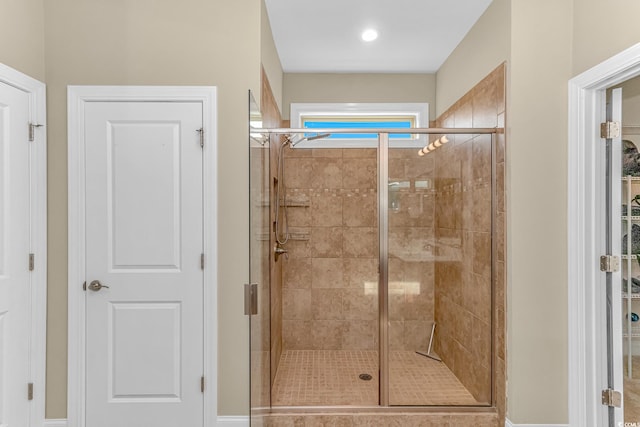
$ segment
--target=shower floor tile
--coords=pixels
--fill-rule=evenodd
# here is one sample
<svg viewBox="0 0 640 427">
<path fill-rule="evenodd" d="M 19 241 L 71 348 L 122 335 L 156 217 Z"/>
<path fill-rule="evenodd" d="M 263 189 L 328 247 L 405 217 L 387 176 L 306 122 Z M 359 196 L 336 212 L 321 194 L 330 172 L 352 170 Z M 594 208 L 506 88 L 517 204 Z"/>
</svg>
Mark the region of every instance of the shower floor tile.
<svg viewBox="0 0 640 427">
<path fill-rule="evenodd" d="M 272 406 L 375 406 L 379 404 L 378 391 L 378 351 L 302 350 L 287 350 L 282 353 L 272 392 Z M 443 362 L 433 360 L 409 351 L 390 352 L 390 404 L 397 405 L 474 405 L 478 403 Z M 369 382 L 359 378 L 359 374 L 369 374 L 372 378 Z"/>
</svg>

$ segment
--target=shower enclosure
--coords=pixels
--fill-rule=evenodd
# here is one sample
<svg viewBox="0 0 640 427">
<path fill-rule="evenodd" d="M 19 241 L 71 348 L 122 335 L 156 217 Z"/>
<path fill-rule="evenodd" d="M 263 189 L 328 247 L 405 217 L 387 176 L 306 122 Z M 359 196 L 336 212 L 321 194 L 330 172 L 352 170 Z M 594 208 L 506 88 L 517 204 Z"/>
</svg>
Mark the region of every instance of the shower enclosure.
<svg viewBox="0 0 640 427">
<path fill-rule="evenodd" d="M 262 415 L 286 411 L 313 411 L 315 407 L 351 409 L 384 410 L 431 407 L 487 407 L 493 404 L 494 335 L 493 290 L 495 240 L 493 236 L 496 186 L 494 128 L 441 129 L 434 128 L 405 130 L 367 129 L 360 148 L 334 148 L 349 131 L 332 129 L 251 129 L 250 146 L 250 285 L 245 286 L 245 308 L 251 323 L 251 397 L 252 425 L 260 425 Z M 295 140 L 308 139 L 305 148 L 295 147 Z"/>
</svg>

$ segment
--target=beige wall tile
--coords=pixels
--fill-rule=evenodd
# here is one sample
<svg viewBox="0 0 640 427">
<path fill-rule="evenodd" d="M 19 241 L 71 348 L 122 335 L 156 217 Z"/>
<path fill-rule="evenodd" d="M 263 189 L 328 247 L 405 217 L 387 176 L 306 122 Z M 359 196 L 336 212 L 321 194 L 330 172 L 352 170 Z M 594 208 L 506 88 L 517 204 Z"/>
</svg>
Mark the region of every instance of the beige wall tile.
<svg viewBox="0 0 640 427">
<path fill-rule="evenodd" d="M 378 258 L 343 258 L 343 262 L 345 286 L 351 288 L 364 289 L 369 284 L 375 284 L 375 288 L 377 289 L 378 277 Z"/>
<path fill-rule="evenodd" d="M 283 347 L 286 349 L 298 350 L 299 349 L 310 349 L 312 344 L 312 321 L 290 320 L 283 319 Z"/>
<path fill-rule="evenodd" d="M 344 160 L 343 188 L 348 189 L 369 189 L 377 187 L 377 160 L 374 158 L 345 158 Z"/>
<path fill-rule="evenodd" d="M 313 166 L 314 160 L 310 158 L 300 158 L 296 157 L 292 158 L 286 159 L 285 163 L 286 167 L 286 184 L 288 188 L 296 188 L 305 189 L 312 188 Z"/>
<path fill-rule="evenodd" d="M 309 289 L 299 289 L 285 288 L 282 293 L 283 303 L 283 320 L 308 320 L 312 319 L 311 290 Z"/>
<path fill-rule="evenodd" d="M 283 269 L 283 287 L 288 288 L 295 288 L 302 289 L 311 287 L 312 277 L 312 259 L 308 258 L 294 258 L 291 254 L 289 259 L 279 258 L 284 260 Z"/>
<path fill-rule="evenodd" d="M 309 244 L 310 246 L 310 253 L 312 257 L 317 258 L 342 257 L 343 253 L 343 231 L 341 227 L 312 227 Z"/>
<path fill-rule="evenodd" d="M 473 89 L 472 94 L 473 122 L 473 127 L 489 127 L 489 128 L 497 126 L 497 117 L 498 113 L 497 106 L 497 89 L 495 79 L 492 78 L 480 84 Z"/>
<path fill-rule="evenodd" d="M 343 289 L 343 318 L 347 320 L 378 320 L 378 296 L 377 292 L 374 294 L 364 289 L 352 288 Z"/>
<path fill-rule="evenodd" d="M 311 220 L 311 224 L 316 227 L 342 226 L 343 220 L 343 197 L 337 190 L 329 191 L 323 190 L 321 191 L 315 192 L 311 198 L 311 208 L 309 212 L 307 212 L 307 218 Z"/>
<path fill-rule="evenodd" d="M 353 227 L 351 228 L 344 228 L 344 241 L 343 252 L 346 257 L 355 257 L 372 258 L 378 255 L 378 234 L 377 229 L 370 227 Z"/>
<path fill-rule="evenodd" d="M 314 320 L 312 323 L 312 329 L 311 333 L 312 341 L 310 349 L 336 350 L 340 349 L 343 341 L 343 337 L 347 322 L 340 320 Z"/>
<path fill-rule="evenodd" d="M 344 287 L 343 260 L 342 258 L 312 258 L 310 272 L 313 288 L 340 288 Z"/>
<path fill-rule="evenodd" d="M 343 171 L 342 158 L 314 158 L 312 161 L 312 168 L 309 179 L 313 188 L 320 189 L 337 189 L 342 187 Z"/>
<path fill-rule="evenodd" d="M 343 196 L 343 225 L 349 227 L 377 227 L 377 223 L 378 197 L 376 191 L 365 191 L 359 192 L 348 191 Z"/>
<path fill-rule="evenodd" d="M 419 350 L 426 351 L 428 346 L 428 342 L 431 330 L 432 322 L 431 320 L 427 321 L 421 320 L 406 320 L 404 327 L 404 348 L 408 350 Z"/>
<path fill-rule="evenodd" d="M 357 148 L 342 149 L 343 155 L 342 153 L 343 158 L 377 158 L 377 148 L 367 148 L 363 149 Z"/>
<path fill-rule="evenodd" d="M 314 320 L 343 320 L 343 297 L 341 289 L 314 289 L 311 290 L 311 304 L 312 315 Z"/>
<path fill-rule="evenodd" d="M 345 328 L 343 336 L 342 349 L 349 350 L 378 350 L 378 328 L 379 322 L 376 320 L 351 320 L 345 323 Z"/>
</svg>

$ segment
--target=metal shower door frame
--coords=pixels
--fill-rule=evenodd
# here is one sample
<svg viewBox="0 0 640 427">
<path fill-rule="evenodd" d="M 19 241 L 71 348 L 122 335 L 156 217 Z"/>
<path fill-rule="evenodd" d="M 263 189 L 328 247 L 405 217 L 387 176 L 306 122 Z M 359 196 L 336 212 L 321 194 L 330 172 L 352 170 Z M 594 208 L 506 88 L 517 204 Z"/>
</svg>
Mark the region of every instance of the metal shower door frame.
<svg viewBox="0 0 640 427">
<path fill-rule="evenodd" d="M 389 156 L 389 139 L 392 134 L 416 134 L 420 135 L 441 134 L 491 134 L 492 175 L 491 180 L 492 208 L 491 233 L 491 286 L 493 290 L 495 279 L 495 268 L 494 263 L 496 251 L 495 232 L 496 190 L 495 149 L 496 135 L 501 128 L 494 128 L 422 128 L 400 129 L 349 129 L 333 128 L 315 129 L 285 128 L 263 129 L 251 128 L 251 133 L 270 135 L 271 134 L 346 134 L 350 133 L 367 134 L 378 134 L 377 154 L 378 172 L 377 186 L 378 196 L 379 266 L 378 295 L 379 311 L 378 315 L 379 321 L 379 409 L 387 410 L 394 408 L 402 411 L 413 410 L 420 410 L 428 406 L 391 406 L 389 399 L 389 384 L 390 380 L 389 367 L 389 279 L 388 259 L 389 255 L 389 212 L 388 208 L 389 194 L 388 182 L 389 178 L 388 160 Z M 492 290 L 491 305 L 492 309 L 491 348 L 491 407 L 495 404 L 494 388 L 495 382 L 495 331 L 494 294 Z"/>
</svg>

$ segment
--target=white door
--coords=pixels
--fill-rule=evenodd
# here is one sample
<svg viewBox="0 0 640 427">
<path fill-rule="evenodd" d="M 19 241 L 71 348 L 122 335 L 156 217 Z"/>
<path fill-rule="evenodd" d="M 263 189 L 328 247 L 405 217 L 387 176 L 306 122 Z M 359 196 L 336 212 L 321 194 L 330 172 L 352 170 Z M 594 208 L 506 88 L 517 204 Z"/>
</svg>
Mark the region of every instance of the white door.
<svg viewBox="0 0 640 427">
<path fill-rule="evenodd" d="M 194 102 L 89 102 L 84 115 L 86 206 L 86 427 L 167 427 L 203 425 L 203 395 L 201 389 L 203 370 L 203 272 L 201 262 L 203 248 L 203 157 L 198 130 L 204 126 L 202 104 Z"/>
<path fill-rule="evenodd" d="M 28 126 L 29 122 L 29 94 L 4 83 L 0 83 L 0 426 L 14 427 L 30 425 L 30 410 L 28 396 L 28 384 L 30 380 L 30 318 L 31 280 L 29 266 L 30 240 L 30 175 Z"/>
</svg>

